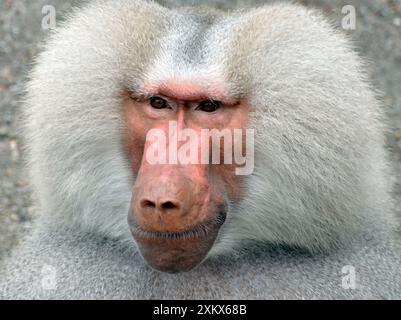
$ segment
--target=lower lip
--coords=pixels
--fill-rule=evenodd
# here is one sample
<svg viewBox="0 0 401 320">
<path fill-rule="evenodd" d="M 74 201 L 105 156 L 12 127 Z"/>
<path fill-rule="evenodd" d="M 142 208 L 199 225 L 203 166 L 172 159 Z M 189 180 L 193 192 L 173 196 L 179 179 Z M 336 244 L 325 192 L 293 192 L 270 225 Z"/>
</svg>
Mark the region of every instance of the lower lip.
<svg viewBox="0 0 401 320">
<path fill-rule="evenodd" d="M 151 232 L 143 230 L 139 227 L 131 224 L 132 233 L 138 245 L 140 252 L 143 257 L 151 267 L 159 271 L 173 273 L 189 271 L 200 264 L 205 258 L 212 247 L 217 237 L 220 228 L 224 222 L 226 214 L 222 213 L 210 222 L 187 231 L 176 233 L 163 233 Z"/>
<path fill-rule="evenodd" d="M 153 231 L 145 230 L 134 221 L 130 219 L 129 223 L 131 228 L 131 232 L 134 236 L 146 239 L 152 239 L 175 240 L 185 240 L 193 238 L 203 238 L 208 236 L 209 231 L 216 229 L 220 229 L 225 221 L 226 217 L 226 212 L 219 212 L 215 218 L 211 220 L 204 224 L 196 226 L 193 228 L 188 230 L 173 232 L 165 232 Z"/>
</svg>

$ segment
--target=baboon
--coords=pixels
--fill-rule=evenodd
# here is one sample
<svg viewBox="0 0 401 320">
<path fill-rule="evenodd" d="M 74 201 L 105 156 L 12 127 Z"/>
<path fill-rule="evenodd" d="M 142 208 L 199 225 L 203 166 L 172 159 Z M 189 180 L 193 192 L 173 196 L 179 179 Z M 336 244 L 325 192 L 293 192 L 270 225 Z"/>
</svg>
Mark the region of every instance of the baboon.
<svg viewBox="0 0 401 320">
<path fill-rule="evenodd" d="M 2 272 L 0 294 L 2 298 L 120 299 L 185 298 L 397 298 L 401 293 L 400 258 L 395 233 L 397 222 L 393 215 L 391 171 L 384 146 L 385 127 L 380 104 L 366 74 L 364 65 L 345 36 L 316 11 L 294 4 L 278 3 L 227 11 L 199 6 L 168 6 L 140 0 L 91 1 L 77 10 L 52 34 L 31 73 L 23 110 L 26 153 L 39 216 L 31 233 L 15 251 Z M 146 137 L 153 128 L 168 134 L 169 122 L 174 122 L 177 130 L 191 129 L 198 138 L 202 129 L 252 129 L 254 133 L 253 171 L 248 175 L 236 175 L 237 163 L 152 163 L 146 156 L 152 145 Z M 168 140 L 166 145 L 174 151 L 179 147 Z"/>
</svg>

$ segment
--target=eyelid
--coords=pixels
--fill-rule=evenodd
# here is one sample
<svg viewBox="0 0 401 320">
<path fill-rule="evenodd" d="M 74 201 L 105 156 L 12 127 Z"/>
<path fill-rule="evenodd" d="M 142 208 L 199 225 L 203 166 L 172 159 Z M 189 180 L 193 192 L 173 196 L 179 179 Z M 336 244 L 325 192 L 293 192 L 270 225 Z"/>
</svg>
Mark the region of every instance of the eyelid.
<svg viewBox="0 0 401 320">
<path fill-rule="evenodd" d="M 217 108 L 213 111 L 209 113 L 211 113 L 215 112 L 225 106 L 225 105 L 222 101 L 210 99 L 207 99 L 191 104 L 191 108 L 193 104 L 194 105 L 193 110 L 198 110 L 199 107 L 205 102 L 210 102 L 214 104 Z"/>
<path fill-rule="evenodd" d="M 167 109 L 176 110 L 177 108 L 176 103 L 167 98 L 160 95 L 152 95 L 154 96 L 147 97 L 146 101 L 151 105 L 151 100 L 153 97 L 157 97 L 165 101 L 166 103 L 166 107 L 164 108 L 158 108 L 160 109 L 154 108 L 157 110 L 163 110 Z"/>
</svg>

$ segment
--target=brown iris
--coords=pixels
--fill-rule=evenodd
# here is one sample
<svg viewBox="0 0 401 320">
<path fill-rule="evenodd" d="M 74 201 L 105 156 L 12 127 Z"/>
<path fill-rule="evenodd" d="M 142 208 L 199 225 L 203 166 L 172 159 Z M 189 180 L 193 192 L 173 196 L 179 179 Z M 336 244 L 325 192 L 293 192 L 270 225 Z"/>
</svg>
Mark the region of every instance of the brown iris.
<svg viewBox="0 0 401 320">
<path fill-rule="evenodd" d="M 158 109 L 162 109 L 167 107 L 168 105 L 167 101 L 162 98 L 157 96 L 154 96 L 150 98 L 150 104 L 153 108 Z"/>
<path fill-rule="evenodd" d="M 221 107 L 221 103 L 220 101 L 210 100 L 203 100 L 199 105 L 196 110 L 200 110 L 206 112 L 213 112 L 220 108 Z"/>
</svg>

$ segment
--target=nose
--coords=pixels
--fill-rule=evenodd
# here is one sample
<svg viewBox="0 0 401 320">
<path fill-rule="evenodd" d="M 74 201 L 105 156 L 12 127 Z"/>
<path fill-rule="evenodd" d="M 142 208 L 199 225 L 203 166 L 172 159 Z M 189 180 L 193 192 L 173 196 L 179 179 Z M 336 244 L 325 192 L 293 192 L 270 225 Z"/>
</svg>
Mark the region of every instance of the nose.
<svg viewBox="0 0 401 320">
<path fill-rule="evenodd" d="M 194 193 L 192 189 L 191 184 L 180 171 L 168 166 L 159 168 L 155 165 L 144 178 L 140 184 L 142 187 L 136 190 L 136 194 L 134 198 L 136 210 L 138 214 L 148 221 L 161 221 L 161 223 L 170 219 L 178 219 L 178 221 L 188 214 L 194 202 L 190 195 Z"/>
<path fill-rule="evenodd" d="M 144 230 L 156 232 L 179 232 L 191 230 L 194 226 L 201 224 L 210 219 L 211 212 L 207 211 L 210 204 L 210 190 L 205 169 L 193 167 L 182 167 L 171 165 L 154 165 L 139 172 L 133 189 L 132 206 L 132 212 L 135 222 Z"/>
</svg>

